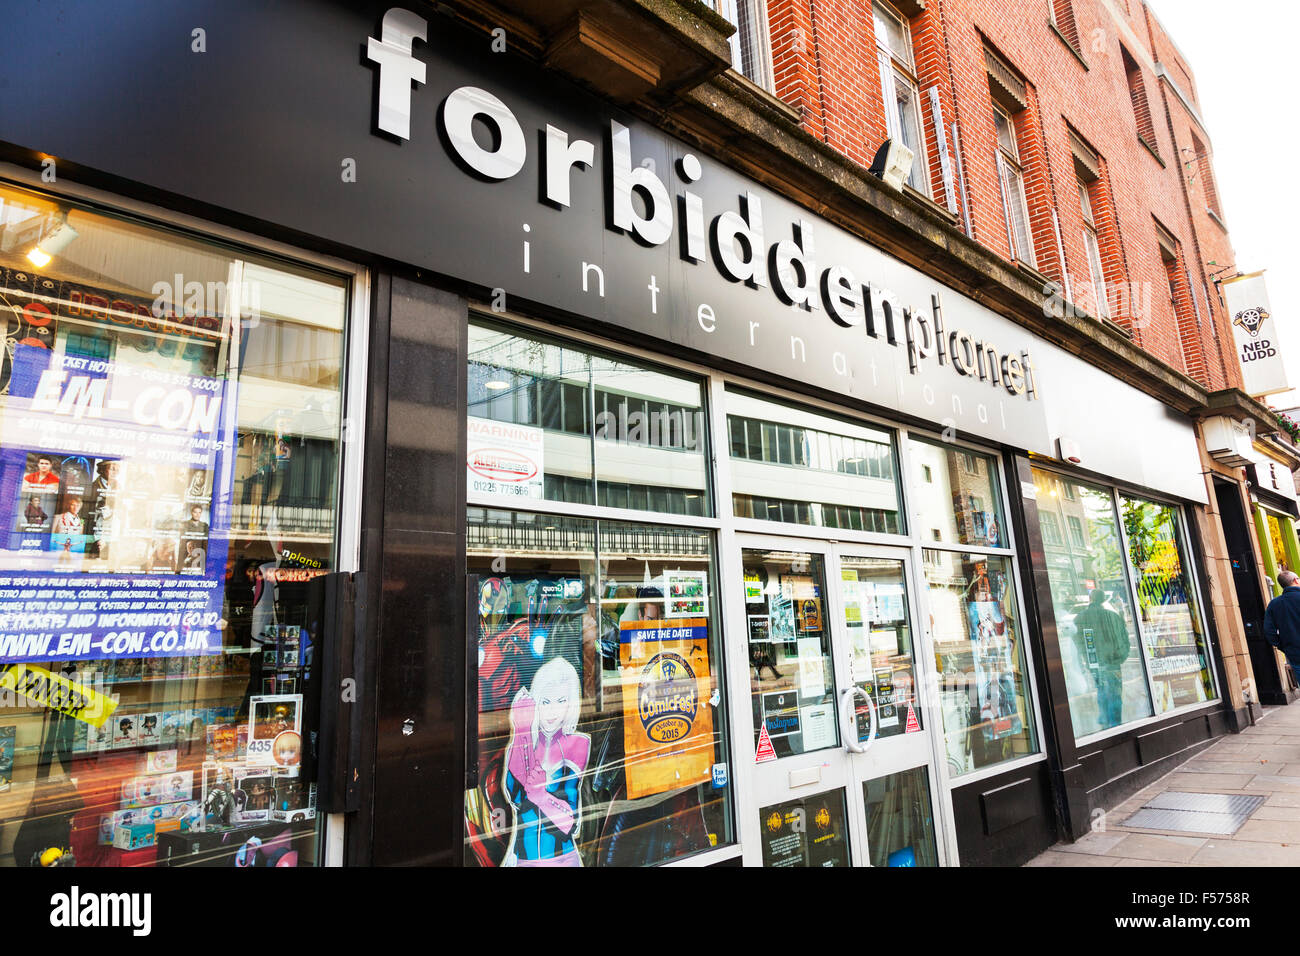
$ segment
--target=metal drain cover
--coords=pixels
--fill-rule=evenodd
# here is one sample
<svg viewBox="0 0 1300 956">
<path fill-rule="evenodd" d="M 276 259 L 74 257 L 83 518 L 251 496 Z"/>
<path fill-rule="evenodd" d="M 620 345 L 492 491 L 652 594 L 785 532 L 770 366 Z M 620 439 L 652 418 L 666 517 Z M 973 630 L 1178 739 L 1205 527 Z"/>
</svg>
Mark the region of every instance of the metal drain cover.
<svg viewBox="0 0 1300 956">
<path fill-rule="evenodd" d="M 1230 835 L 1236 832 L 1266 799 L 1260 795 L 1179 792 L 1165 792 L 1157 796 L 1123 822 L 1125 826 L 1140 828 Z"/>
</svg>

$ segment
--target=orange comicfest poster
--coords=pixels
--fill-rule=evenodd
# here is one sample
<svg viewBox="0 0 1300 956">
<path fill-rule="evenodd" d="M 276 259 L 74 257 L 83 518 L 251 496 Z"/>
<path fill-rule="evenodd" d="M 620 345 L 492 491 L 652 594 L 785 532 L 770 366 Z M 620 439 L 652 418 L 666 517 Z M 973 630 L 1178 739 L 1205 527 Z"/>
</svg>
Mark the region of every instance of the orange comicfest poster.
<svg viewBox="0 0 1300 956">
<path fill-rule="evenodd" d="M 620 662 L 623 669 L 623 698 L 627 794 L 631 800 L 710 781 L 714 754 L 707 618 L 679 618 L 621 622 L 620 627 Z"/>
</svg>

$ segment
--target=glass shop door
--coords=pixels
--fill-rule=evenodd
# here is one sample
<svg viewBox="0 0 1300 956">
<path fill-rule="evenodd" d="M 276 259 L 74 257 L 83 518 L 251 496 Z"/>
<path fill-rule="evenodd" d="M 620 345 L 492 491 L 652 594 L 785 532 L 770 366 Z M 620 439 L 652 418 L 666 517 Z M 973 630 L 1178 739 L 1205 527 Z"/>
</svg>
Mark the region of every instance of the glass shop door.
<svg viewBox="0 0 1300 956">
<path fill-rule="evenodd" d="M 935 818 L 937 785 L 918 659 L 922 659 L 912 624 L 916 616 L 908 550 L 759 536 L 738 536 L 742 581 L 727 588 L 732 621 L 743 622 L 751 707 L 736 709 L 736 741 L 747 735 L 753 741 L 751 781 L 756 811 L 740 822 L 747 866 L 935 866 L 944 862 Z"/>
</svg>

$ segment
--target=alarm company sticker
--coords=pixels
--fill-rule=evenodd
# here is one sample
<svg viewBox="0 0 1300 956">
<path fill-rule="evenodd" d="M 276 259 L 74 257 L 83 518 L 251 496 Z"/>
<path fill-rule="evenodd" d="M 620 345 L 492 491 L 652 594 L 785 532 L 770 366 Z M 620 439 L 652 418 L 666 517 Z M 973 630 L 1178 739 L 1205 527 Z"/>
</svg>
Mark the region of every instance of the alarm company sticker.
<svg viewBox="0 0 1300 956">
<path fill-rule="evenodd" d="M 758 763 L 772 761 L 777 759 L 767 727 L 765 720 L 759 735 L 755 757 L 755 762 Z"/>
</svg>

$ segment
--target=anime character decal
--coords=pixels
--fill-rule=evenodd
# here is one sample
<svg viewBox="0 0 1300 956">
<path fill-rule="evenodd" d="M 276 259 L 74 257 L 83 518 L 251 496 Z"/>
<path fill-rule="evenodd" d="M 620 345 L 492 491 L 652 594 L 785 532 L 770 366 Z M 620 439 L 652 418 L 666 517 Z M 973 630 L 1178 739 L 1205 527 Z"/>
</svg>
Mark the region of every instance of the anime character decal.
<svg viewBox="0 0 1300 956">
<path fill-rule="evenodd" d="M 510 707 L 511 737 L 506 750 L 502 789 L 513 810 L 513 825 L 505 860 L 505 866 L 582 866 L 575 840 L 581 817 L 580 780 L 587 767 L 591 749 L 590 736 L 576 732 L 581 707 L 581 686 L 577 671 L 566 659 L 556 656 L 541 666 L 536 672 L 530 688 L 520 688 Z"/>
</svg>

